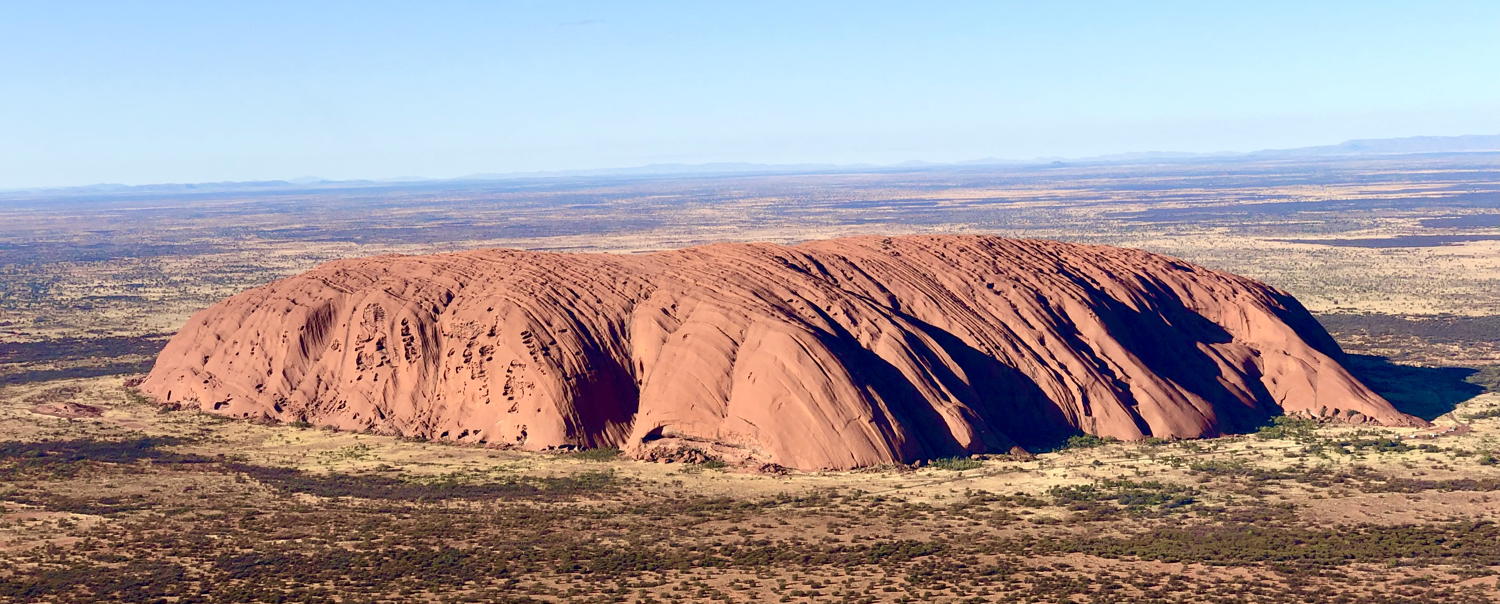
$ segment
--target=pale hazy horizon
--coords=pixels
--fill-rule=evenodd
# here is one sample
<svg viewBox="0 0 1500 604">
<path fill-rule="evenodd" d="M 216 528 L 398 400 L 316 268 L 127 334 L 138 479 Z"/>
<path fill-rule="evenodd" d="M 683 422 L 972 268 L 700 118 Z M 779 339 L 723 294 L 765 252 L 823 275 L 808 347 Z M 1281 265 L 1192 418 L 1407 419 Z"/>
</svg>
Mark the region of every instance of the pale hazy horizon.
<svg viewBox="0 0 1500 604">
<path fill-rule="evenodd" d="M 0 28 L 0 129 L 0 189 L 95 184 L 271 180 L 313 176 L 326 179 L 449 178 L 473 174 L 607 169 L 658 164 L 878 164 L 1088 156 L 1153 151 L 1197 153 L 1328 145 L 1351 139 L 1500 133 L 1499 5 L 1485 2 L 1207 5 L 1086 3 L 1008 4 L 759 3 L 747 5 L 572 3 L 435 3 L 405 10 L 391 5 L 263 3 L 255 6 L 86 3 L 12 6 Z"/>
</svg>

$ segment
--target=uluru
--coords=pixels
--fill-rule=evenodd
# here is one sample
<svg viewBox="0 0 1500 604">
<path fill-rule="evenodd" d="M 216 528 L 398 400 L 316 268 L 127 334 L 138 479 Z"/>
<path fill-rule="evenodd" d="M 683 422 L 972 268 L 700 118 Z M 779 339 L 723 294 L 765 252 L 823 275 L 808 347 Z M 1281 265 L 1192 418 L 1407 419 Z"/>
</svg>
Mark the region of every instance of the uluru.
<svg viewBox="0 0 1500 604">
<path fill-rule="evenodd" d="M 836 469 L 1044 446 L 1079 432 L 1121 439 L 1201 437 L 1247 431 L 1280 414 L 1387 425 L 1420 425 L 1350 375 L 1336 342 L 1291 295 L 1253 280 L 1135 249 L 970 235 L 847 237 L 799 244 L 728 243 L 641 254 L 557 253 L 505 249 L 339 260 L 234 296 L 199 312 L 172 338 L 139 388 L 164 404 L 238 417 L 299 421 L 338 428 L 524 449 L 615 447 L 640 458 L 668 457 L 686 450 L 803 470 Z"/>
</svg>

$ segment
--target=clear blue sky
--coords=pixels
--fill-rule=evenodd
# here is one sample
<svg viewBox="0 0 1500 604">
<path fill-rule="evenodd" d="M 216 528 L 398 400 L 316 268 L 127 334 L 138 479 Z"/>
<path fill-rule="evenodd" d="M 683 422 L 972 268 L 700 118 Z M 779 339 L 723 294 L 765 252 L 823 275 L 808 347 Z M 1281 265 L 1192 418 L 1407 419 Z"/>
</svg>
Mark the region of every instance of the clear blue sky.
<svg viewBox="0 0 1500 604">
<path fill-rule="evenodd" d="M 181 182 L 301 177 L 372 178 L 631 166 L 667 162 L 894 162 L 1088 155 L 1143 150 L 1244 150 L 1332 143 L 1351 138 L 1500 133 L 1500 2 L 815 2 L 549 2 L 7 2 L 0 5 L 0 188 L 114 182 Z"/>
</svg>

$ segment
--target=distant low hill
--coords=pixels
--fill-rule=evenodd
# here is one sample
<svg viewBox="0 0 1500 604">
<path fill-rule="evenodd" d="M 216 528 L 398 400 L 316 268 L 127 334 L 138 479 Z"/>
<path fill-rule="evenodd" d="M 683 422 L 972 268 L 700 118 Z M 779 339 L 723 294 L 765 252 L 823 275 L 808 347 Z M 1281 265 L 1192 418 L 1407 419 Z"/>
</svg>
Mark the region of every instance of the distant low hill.
<svg viewBox="0 0 1500 604">
<path fill-rule="evenodd" d="M 1310 156 L 1365 155 L 1474 152 L 1500 151 L 1500 135 L 1466 135 L 1462 136 L 1424 136 L 1377 139 L 1355 139 L 1332 145 L 1273 150 L 1264 150 L 1247 154 L 1251 156 Z"/>
<path fill-rule="evenodd" d="M 1162 163 L 1220 161 L 1251 161 L 1264 159 L 1374 156 L 1412 154 L 1500 152 L 1500 135 L 1462 135 L 1350 140 L 1334 145 L 1238 152 L 1199 153 L 1163 151 L 1145 151 L 1076 158 L 1049 157 L 1024 160 L 989 158 L 951 162 L 929 162 L 916 160 L 884 165 L 819 163 L 791 164 L 743 163 L 656 164 L 615 168 L 473 174 L 455 178 L 427 179 L 417 177 L 347 180 L 330 180 L 311 177 L 282 180 L 198 183 L 170 183 L 137 185 L 99 184 L 73 187 L 0 190 L 0 199 L 21 197 L 44 198 L 154 194 L 185 194 L 218 192 L 335 189 L 390 187 L 428 183 L 456 183 L 515 180 L 570 178 L 615 178 L 812 173 L 816 172 L 847 173 L 920 170 L 978 166 L 1029 167 L 1040 165 Z"/>
</svg>

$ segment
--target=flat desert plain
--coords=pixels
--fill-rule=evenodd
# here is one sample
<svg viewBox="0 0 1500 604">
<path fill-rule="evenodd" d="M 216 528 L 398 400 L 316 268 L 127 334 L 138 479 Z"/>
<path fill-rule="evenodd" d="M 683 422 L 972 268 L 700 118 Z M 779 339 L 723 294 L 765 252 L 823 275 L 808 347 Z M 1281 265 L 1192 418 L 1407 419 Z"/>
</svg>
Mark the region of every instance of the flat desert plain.
<svg viewBox="0 0 1500 604">
<path fill-rule="evenodd" d="M 932 168 L 867 172 L 189 187 L 4 194 L 0 207 L 0 599 L 24 601 L 789 601 L 1493 601 L 1500 589 L 1500 154 L 1467 153 L 1354 158 Z M 762 472 L 717 462 L 653 463 L 623 459 L 616 450 L 529 452 L 245 421 L 159 407 L 129 387 L 188 315 L 234 293 L 338 258 L 493 247 L 630 253 L 721 241 L 796 242 L 845 234 L 984 233 L 1136 247 L 1259 279 L 1296 295 L 1342 344 L 1358 377 L 1405 412 L 1432 421 L 1432 428 L 1359 427 L 1284 418 L 1246 434 L 1200 440 L 1122 442 L 1079 436 L 1051 450 L 942 459 L 840 472 Z"/>
</svg>

